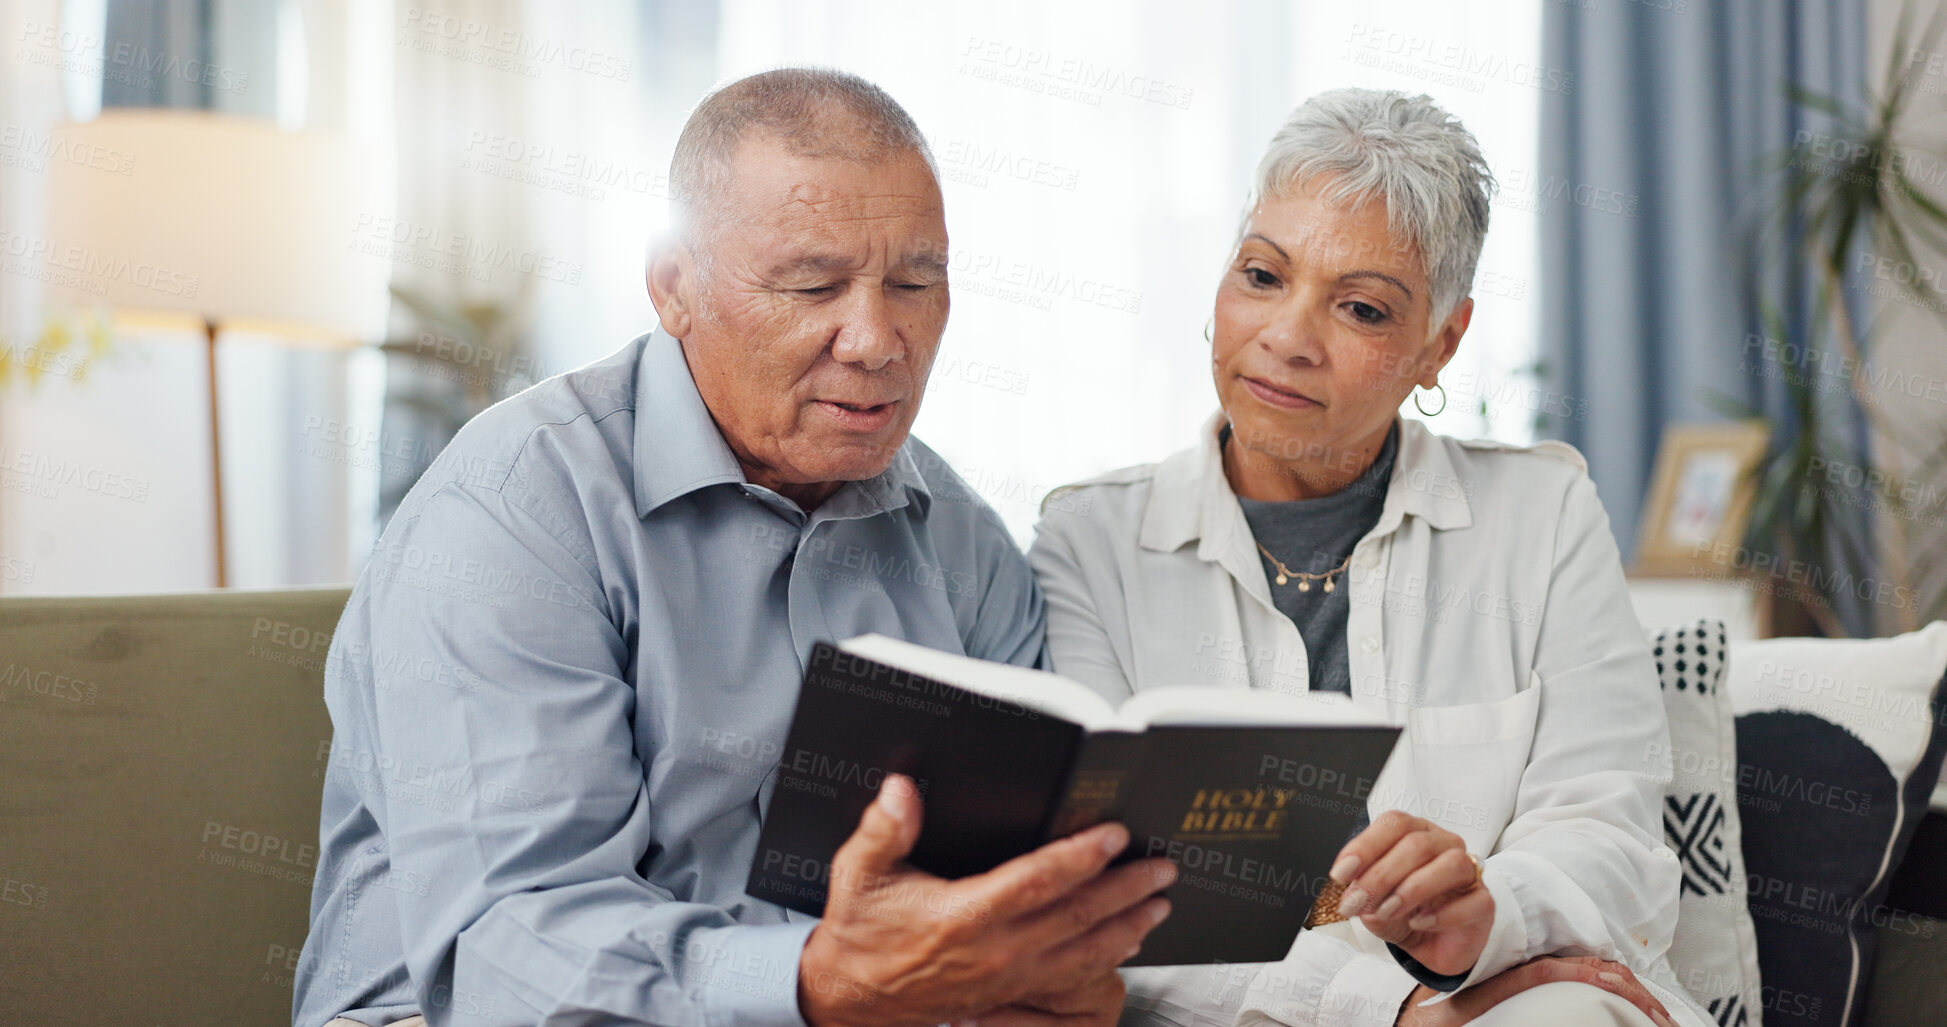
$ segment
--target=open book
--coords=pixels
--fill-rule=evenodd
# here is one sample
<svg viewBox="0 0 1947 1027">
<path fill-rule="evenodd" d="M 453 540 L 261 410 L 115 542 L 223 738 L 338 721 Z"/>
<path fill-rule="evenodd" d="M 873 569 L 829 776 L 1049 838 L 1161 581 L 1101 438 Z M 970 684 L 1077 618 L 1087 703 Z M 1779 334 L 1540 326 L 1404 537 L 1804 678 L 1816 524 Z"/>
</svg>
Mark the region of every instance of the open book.
<svg viewBox="0 0 1947 1027">
<path fill-rule="evenodd" d="M 747 892 L 808 914 L 822 914 L 832 855 L 853 830 L 887 772 L 913 777 L 924 801 L 924 827 L 910 860 L 918 868 L 950 879 L 977 873 L 1096 823 L 1115 819 L 1130 828 L 1132 842 L 1123 859 L 1164 856 L 1180 866 L 1169 920 L 1151 933 L 1132 965 L 1281 960 L 1301 928 L 1334 856 L 1363 820 L 1366 799 L 1400 732 L 1342 696 L 1196 687 L 1149 689 L 1114 707 L 1091 689 L 1057 675 L 948 654 L 875 634 L 814 649 L 781 761 L 765 787 L 768 805 Z"/>
</svg>

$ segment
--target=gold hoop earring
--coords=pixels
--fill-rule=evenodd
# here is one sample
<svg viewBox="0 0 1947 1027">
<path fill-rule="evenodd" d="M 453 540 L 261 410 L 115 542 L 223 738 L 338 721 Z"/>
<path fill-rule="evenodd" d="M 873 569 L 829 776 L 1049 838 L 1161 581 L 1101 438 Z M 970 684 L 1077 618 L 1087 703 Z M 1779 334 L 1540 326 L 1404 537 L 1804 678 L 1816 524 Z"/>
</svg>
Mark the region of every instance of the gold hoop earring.
<svg viewBox="0 0 1947 1027">
<path fill-rule="evenodd" d="M 1434 411 L 1427 411 L 1422 404 L 1420 394 L 1416 392 L 1412 398 L 1415 406 L 1423 416 L 1432 417 L 1441 413 L 1446 409 L 1448 401 L 1443 385 L 1436 381 L 1435 389 L 1439 391 L 1441 402 L 1439 408 Z"/>
</svg>

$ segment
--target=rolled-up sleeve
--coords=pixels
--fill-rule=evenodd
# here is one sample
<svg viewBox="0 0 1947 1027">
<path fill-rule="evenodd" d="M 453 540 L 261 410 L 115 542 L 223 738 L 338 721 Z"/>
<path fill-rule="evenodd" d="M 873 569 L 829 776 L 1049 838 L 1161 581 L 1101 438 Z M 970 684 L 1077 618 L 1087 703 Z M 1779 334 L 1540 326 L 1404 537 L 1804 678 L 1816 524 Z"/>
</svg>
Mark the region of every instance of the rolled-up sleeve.
<svg viewBox="0 0 1947 1027">
<path fill-rule="evenodd" d="M 1483 954 L 1460 988 L 1476 983 L 1540 955 L 1596 955 L 1644 973 L 1669 947 L 1677 915 L 1680 865 L 1663 840 L 1660 809 L 1670 773 L 1654 756 L 1667 750 L 1667 725 L 1647 643 L 1629 603 L 1618 551 L 1592 483 L 1579 475 L 1567 492 L 1556 538 L 1554 570 L 1542 616 L 1534 667 L 1540 691 L 1534 743 L 1519 785 L 1515 813 L 1485 865 L 1485 882 L 1496 903 L 1495 919 Z"/>
<path fill-rule="evenodd" d="M 1254 967 L 1250 985 L 1233 1020 L 1239 1024 L 1275 1023 L 1308 1027 L 1392 1027 L 1415 986 L 1415 980 L 1389 957 L 1362 951 L 1341 938 L 1319 931 L 1302 932 L 1289 955 L 1281 962 Z M 1207 1019 L 1210 1012 L 1207 1008 L 1197 1014 Z"/>
<path fill-rule="evenodd" d="M 626 677 L 631 651 L 610 618 L 593 562 L 547 514 L 489 488 L 455 483 L 440 488 L 408 523 L 395 524 L 374 560 L 370 602 L 374 701 L 370 745 L 390 760 L 382 802 L 393 866 L 417 886 L 399 898 L 400 931 L 420 1007 L 431 1024 L 607 1023 L 803 1025 L 796 1003 L 797 964 L 810 923 L 741 924 L 724 908 L 688 902 L 641 876 L 655 816 L 632 724 L 637 696 Z"/>
</svg>

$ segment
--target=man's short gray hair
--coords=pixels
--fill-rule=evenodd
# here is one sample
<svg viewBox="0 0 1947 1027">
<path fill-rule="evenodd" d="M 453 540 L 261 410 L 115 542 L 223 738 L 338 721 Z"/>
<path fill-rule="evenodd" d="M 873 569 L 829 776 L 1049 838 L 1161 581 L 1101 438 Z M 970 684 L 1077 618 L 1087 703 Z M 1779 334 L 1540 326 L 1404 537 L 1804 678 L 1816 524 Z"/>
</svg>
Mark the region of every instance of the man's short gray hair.
<svg viewBox="0 0 1947 1027">
<path fill-rule="evenodd" d="M 1489 221 L 1489 204 L 1497 186 L 1474 137 L 1460 122 L 1426 95 L 1410 96 L 1395 90 L 1344 88 L 1318 94 L 1296 108 L 1272 140 L 1259 165 L 1247 212 L 1265 199 L 1282 195 L 1321 175 L 1337 177 L 1325 200 L 1359 204 L 1375 198 L 1384 203 L 1392 236 L 1417 248 L 1430 283 L 1434 326 L 1438 326 L 1460 300 L 1469 294 Z"/>
<path fill-rule="evenodd" d="M 672 222 L 678 236 L 698 251 L 696 229 L 722 216 L 735 150 L 751 129 L 762 129 L 796 155 L 877 163 L 915 151 L 938 176 L 930 148 L 911 116 L 883 89 L 855 75 L 828 68 L 788 67 L 751 75 L 727 84 L 707 95 L 692 112 L 676 143 L 670 169 Z"/>
</svg>

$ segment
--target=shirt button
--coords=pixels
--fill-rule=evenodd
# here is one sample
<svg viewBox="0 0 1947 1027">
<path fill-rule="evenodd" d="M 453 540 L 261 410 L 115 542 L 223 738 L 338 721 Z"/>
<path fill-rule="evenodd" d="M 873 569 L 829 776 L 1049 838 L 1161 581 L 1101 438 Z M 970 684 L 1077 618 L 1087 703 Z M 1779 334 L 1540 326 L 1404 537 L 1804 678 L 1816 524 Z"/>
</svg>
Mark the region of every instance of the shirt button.
<svg viewBox="0 0 1947 1027">
<path fill-rule="evenodd" d="M 1376 652 L 1380 646 L 1379 640 L 1372 637 L 1366 637 L 1361 642 L 1361 648 L 1363 652 L 1370 653 Z"/>
<path fill-rule="evenodd" d="M 1369 570 L 1376 566 L 1379 558 L 1376 550 L 1369 549 L 1358 558 L 1358 564 L 1360 568 Z"/>
</svg>

